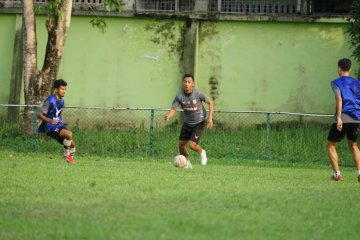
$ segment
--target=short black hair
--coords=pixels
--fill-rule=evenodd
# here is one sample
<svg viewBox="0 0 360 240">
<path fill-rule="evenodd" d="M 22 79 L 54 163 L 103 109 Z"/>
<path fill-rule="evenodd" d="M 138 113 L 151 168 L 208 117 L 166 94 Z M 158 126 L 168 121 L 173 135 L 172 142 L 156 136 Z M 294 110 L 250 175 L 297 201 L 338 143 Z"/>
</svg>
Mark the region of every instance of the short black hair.
<svg viewBox="0 0 360 240">
<path fill-rule="evenodd" d="M 194 76 L 192 74 L 188 73 L 186 73 L 185 75 L 184 73 L 183 80 L 188 77 L 191 77 L 193 81 L 195 81 Z"/>
<path fill-rule="evenodd" d="M 351 60 L 346 58 L 343 58 L 338 61 L 338 66 L 341 70 L 345 71 L 349 71 L 351 68 Z"/>
<path fill-rule="evenodd" d="M 58 79 L 54 81 L 53 88 L 55 89 L 60 87 L 61 86 L 67 86 L 67 82 L 65 80 L 61 79 Z"/>
</svg>

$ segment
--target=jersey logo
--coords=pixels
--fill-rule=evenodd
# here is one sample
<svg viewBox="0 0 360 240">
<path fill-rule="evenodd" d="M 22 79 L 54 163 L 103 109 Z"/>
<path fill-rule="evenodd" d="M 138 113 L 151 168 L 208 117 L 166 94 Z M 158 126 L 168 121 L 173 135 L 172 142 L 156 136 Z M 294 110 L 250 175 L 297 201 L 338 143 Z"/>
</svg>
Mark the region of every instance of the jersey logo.
<svg viewBox="0 0 360 240">
<path fill-rule="evenodd" d="M 60 113 L 62 109 L 58 110 L 56 106 L 56 116 L 57 118 Z"/>
</svg>

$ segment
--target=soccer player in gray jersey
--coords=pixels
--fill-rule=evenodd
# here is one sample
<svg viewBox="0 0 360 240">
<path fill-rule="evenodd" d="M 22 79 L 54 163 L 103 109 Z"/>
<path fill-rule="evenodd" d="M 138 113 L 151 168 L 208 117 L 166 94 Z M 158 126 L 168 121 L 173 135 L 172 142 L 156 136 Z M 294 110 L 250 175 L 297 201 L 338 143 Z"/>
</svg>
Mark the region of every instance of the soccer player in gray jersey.
<svg viewBox="0 0 360 240">
<path fill-rule="evenodd" d="M 207 161 L 206 151 L 198 144 L 203 133 L 206 120 L 207 120 L 207 128 L 213 128 L 213 100 L 208 97 L 201 92 L 194 88 L 195 83 L 193 75 L 189 74 L 185 74 L 183 78 L 182 83 L 183 90 L 178 93 L 173 101 L 172 106 L 169 112 L 165 117 L 165 121 L 169 121 L 173 117 L 176 112 L 176 108 L 180 106 L 184 111 L 184 119 L 182 128 L 180 133 L 179 140 L 179 150 L 180 154 L 186 157 L 188 161 L 186 167 L 187 168 L 192 168 L 192 166 L 189 159 L 189 155 L 186 147 L 189 143 L 190 148 L 194 151 L 200 154 L 200 161 L 201 165 L 206 165 Z M 202 103 L 203 101 L 209 105 L 209 115 L 207 119 L 207 113 Z"/>
</svg>

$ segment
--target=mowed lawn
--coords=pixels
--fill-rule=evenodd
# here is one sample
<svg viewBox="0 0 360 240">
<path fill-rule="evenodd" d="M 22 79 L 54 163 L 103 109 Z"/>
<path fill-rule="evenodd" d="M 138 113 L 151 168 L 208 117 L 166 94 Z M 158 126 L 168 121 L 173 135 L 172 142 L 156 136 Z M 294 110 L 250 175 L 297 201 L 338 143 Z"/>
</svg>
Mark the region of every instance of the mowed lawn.
<svg viewBox="0 0 360 240">
<path fill-rule="evenodd" d="M 24 154 L 2 151 L 0 155 L 0 239 L 359 239 L 360 219 L 360 183 L 357 182 L 354 169 L 342 168 L 344 182 L 333 182 L 329 180 L 331 169 L 324 166 L 314 167 L 279 167 L 262 161 L 256 164 L 242 164 L 224 165 L 219 161 L 209 159 L 209 164 L 203 167 L 193 160 L 193 169 L 177 169 L 165 160 L 106 158 L 77 156 L 77 165 L 68 165 L 56 155 L 34 153 Z"/>
</svg>

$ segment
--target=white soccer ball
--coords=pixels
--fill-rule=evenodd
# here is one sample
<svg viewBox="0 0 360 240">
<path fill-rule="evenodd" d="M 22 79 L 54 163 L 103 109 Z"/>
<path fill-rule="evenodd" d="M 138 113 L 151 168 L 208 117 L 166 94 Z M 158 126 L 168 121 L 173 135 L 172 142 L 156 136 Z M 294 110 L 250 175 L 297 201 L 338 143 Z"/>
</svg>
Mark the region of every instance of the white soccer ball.
<svg viewBox="0 0 360 240">
<path fill-rule="evenodd" d="M 181 155 L 178 155 L 174 157 L 174 161 L 173 162 L 174 166 L 180 168 L 184 168 L 187 164 L 187 160 L 185 156 Z"/>
</svg>

